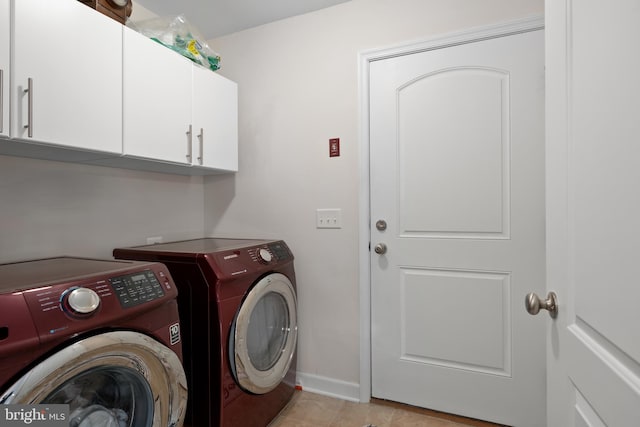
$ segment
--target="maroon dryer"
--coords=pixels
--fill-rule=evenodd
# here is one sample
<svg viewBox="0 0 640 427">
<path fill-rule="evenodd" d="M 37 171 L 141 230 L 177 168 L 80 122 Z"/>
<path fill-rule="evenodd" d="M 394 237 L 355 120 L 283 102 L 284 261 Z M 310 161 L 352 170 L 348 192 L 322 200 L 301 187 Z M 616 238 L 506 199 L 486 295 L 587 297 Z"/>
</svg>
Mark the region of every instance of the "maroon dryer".
<svg viewBox="0 0 640 427">
<path fill-rule="evenodd" d="M 182 425 L 187 405 L 187 381 L 181 361 L 181 347 L 176 288 L 166 267 L 159 263 L 106 260 L 66 257 L 51 258 L 0 264 L 0 404 L 69 404 L 69 425 L 91 425 L 99 419 L 112 425 L 124 422 L 128 425 Z"/>
<path fill-rule="evenodd" d="M 167 266 L 179 290 L 178 300 L 182 330 L 184 363 L 189 389 L 189 397 L 185 425 L 193 427 L 263 427 L 269 424 L 291 399 L 295 386 L 297 326 L 296 287 L 292 253 L 284 241 L 210 238 L 117 249 L 113 251 L 115 258 L 161 262 Z"/>
</svg>

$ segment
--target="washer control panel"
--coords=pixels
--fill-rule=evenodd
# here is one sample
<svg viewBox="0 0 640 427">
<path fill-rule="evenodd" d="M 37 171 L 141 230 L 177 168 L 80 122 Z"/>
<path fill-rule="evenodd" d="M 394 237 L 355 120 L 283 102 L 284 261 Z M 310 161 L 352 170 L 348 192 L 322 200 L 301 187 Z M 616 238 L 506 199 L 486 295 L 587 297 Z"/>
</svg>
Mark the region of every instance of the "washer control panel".
<svg viewBox="0 0 640 427">
<path fill-rule="evenodd" d="M 288 260 L 292 257 L 290 252 L 288 248 L 284 242 L 275 242 L 267 245 L 270 251 L 271 251 L 278 261 L 283 261 Z"/>
<path fill-rule="evenodd" d="M 268 249 L 264 248 L 259 248 L 257 251 L 257 257 L 260 262 L 267 264 L 271 262 L 273 258 L 272 254 L 271 253 Z"/>
<path fill-rule="evenodd" d="M 177 290 L 166 266 L 155 262 L 113 261 L 88 260 L 69 258 L 57 258 L 18 266 L 12 266 L 13 271 L 19 269 L 20 276 L 26 276 L 23 282 L 34 281 L 35 287 L 24 286 L 21 293 L 28 307 L 39 336 L 42 342 L 64 335 L 71 335 L 107 325 L 115 327 L 122 321 L 145 313 L 178 297 Z M 37 277 L 30 271 L 30 267 L 37 270 Z M 19 280 L 18 274 L 14 274 L 13 280 Z"/>
<path fill-rule="evenodd" d="M 249 246 L 213 252 L 207 255 L 211 260 L 211 265 L 214 265 L 218 279 L 224 281 L 231 279 L 235 279 L 246 274 L 254 274 L 271 270 L 280 266 L 293 260 L 293 256 L 284 241 L 269 241 Z"/>
<path fill-rule="evenodd" d="M 270 243 L 262 247 L 258 247 L 247 249 L 252 259 L 263 264 L 269 264 L 273 262 L 282 262 L 291 258 L 291 255 L 286 245 L 282 242 L 276 242 Z"/>
<path fill-rule="evenodd" d="M 164 296 L 163 288 L 153 272 L 147 270 L 108 279 L 123 308 L 133 307 L 137 305 L 149 302 Z"/>
<path fill-rule="evenodd" d="M 63 310 L 73 317 L 82 317 L 90 315 L 98 309 L 100 304 L 100 298 L 97 292 L 90 288 L 82 287 L 72 287 L 63 292 L 60 298 L 60 304 Z"/>
</svg>

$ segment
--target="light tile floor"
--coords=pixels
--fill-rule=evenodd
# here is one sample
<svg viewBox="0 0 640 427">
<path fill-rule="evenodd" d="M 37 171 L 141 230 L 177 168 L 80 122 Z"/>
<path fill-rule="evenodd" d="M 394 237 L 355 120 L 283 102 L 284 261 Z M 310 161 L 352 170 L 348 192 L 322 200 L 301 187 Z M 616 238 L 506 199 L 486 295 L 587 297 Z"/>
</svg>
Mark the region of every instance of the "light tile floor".
<svg viewBox="0 0 640 427">
<path fill-rule="evenodd" d="M 476 420 L 441 413 L 375 399 L 367 404 L 351 402 L 303 391 L 296 391 L 292 400 L 268 427 L 366 427 L 370 425 L 377 427 L 499 427 L 498 425 Z"/>
</svg>

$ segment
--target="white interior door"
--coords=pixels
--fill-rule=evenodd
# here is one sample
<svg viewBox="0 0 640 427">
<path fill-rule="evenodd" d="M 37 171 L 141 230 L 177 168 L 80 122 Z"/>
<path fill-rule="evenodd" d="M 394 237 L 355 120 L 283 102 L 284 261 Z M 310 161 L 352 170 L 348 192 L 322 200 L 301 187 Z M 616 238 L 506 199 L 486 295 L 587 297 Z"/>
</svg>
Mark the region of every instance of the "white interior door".
<svg viewBox="0 0 640 427">
<path fill-rule="evenodd" d="M 638 42 L 640 38 L 640 3 L 636 0 L 619 0 L 612 2 L 563 0 L 547 2 L 547 117 L 548 289 L 558 293 L 559 315 L 555 321 L 539 319 L 549 326 L 548 357 L 548 426 L 553 427 L 582 426 L 640 426 L 640 324 L 638 271 L 640 232 L 640 95 Z"/>
<path fill-rule="evenodd" d="M 545 419 L 544 325 L 527 315 L 522 302 L 527 291 L 544 290 L 544 38 L 542 29 L 460 44 L 373 61 L 370 65 L 370 119 L 371 223 L 372 396 L 520 427 L 544 425 Z M 386 253 L 378 254 L 373 249 L 379 244 L 386 244 Z M 386 229 L 375 227 L 378 220 L 386 221 Z"/>
</svg>

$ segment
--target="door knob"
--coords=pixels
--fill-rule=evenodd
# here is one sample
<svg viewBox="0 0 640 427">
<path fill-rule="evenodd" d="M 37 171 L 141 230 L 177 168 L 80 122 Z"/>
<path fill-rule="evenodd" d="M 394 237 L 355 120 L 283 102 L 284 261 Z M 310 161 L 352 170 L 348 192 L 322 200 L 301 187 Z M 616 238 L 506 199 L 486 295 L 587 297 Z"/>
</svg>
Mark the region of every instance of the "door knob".
<svg viewBox="0 0 640 427">
<path fill-rule="evenodd" d="M 375 225 L 376 225 L 377 230 L 382 231 L 386 230 L 387 226 L 387 224 L 385 220 L 381 219 L 377 221 Z"/>
<path fill-rule="evenodd" d="M 536 315 L 542 309 L 548 310 L 549 314 L 552 318 L 556 318 L 558 312 L 557 295 L 553 292 L 549 292 L 546 300 L 542 300 L 534 293 L 530 293 L 526 295 L 525 300 L 525 306 L 529 314 Z"/>
<path fill-rule="evenodd" d="M 381 255 L 386 253 L 387 251 L 387 246 L 383 243 L 377 243 L 379 244 L 375 245 L 374 250 L 377 254 Z"/>
</svg>

